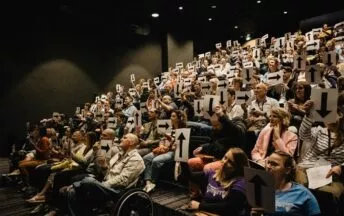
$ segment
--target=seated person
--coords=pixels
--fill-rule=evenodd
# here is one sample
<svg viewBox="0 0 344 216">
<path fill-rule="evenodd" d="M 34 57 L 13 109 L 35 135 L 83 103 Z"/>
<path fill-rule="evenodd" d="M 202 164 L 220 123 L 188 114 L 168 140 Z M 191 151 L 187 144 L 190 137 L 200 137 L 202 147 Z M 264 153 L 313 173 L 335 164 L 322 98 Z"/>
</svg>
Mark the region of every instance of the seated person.
<svg viewBox="0 0 344 216">
<path fill-rule="evenodd" d="M 264 166 L 266 157 L 268 155 L 275 150 L 280 150 L 292 156 L 294 155 L 295 150 L 297 146 L 297 135 L 292 132 L 288 131 L 289 121 L 290 117 L 288 112 L 284 109 L 279 107 L 275 107 L 271 109 L 270 122 L 260 133 L 256 143 L 251 153 L 252 159 L 256 162 Z"/>
<path fill-rule="evenodd" d="M 200 202 L 192 200 L 186 208 L 188 209 L 204 211 L 214 213 L 221 215 L 240 215 L 247 210 L 247 204 L 245 192 L 246 184 L 244 177 L 244 166 L 248 166 L 248 159 L 245 153 L 239 148 L 230 148 L 221 161 L 222 165 L 220 169 L 216 170 L 211 170 L 204 172 L 198 172 L 191 175 L 191 178 L 196 181 L 200 181 L 202 178 L 208 183 L 202 201 Z"/>
<path fill-rule="evenodd" d="M 161 167 L 166 163 L 174 160 L 175 146 L 174 140 L 176 140 L 171 136 L 166 134 L 166 137 L 160 141 L 159 146 L 155 148 L 148 154 L 143 157 L 146 169 L 144 171 L 144 177 L 146 184 L 143 190 L 147 192 L 151 192 L 156 186 L 156 181 L 158 177 Z M 187 121 L 185 113 L 179 110 L 173 110 L 170 117 L 173 130 L 186 127 L 186 121 Z"/>
<path fill-rule="evenodd" d="M 157 109 L 151 108 L 153 109 L 149 110 L 148 115 L 149 122 L 143 124 L 140 130 L 140 143 L 138 147 L 138 151 L 139 153 L 142 157 L 146 155 L 151 152 L 153 148 L 157 147 L 158 143 L 159 145 L 161 135 L 158 133 L 157 126 L 157 119 L 159 115 L 159 111 Z"/>
<path fill-rule="evenodd" d="M 332 167 L 330 171 L 324 174 L 328 177 L 333 175 L 333 181 L 329 184 L 316 189 L 315 192 L 321 194 L 326 193 L 330 193 L 332 197 L 332 200 L 324 200 L 333 203 L 328 203 L 328 205 L 333 205 L 333 208 L 326 208 L 326 211 L 330 210 L 335 211 L 329 215 L 335 215 L 336 208 L 338 209 L 341 197 L 344 195 L 344 188 L 342 170 L 342 166 L 344 163 L 344 156 L 343 158 L 344 150 L 343 140 L 344 134 L 343 130 L 344 124 L 344 118 L 341 109 L 342 105 L 338 102 L 337 118 L 335 122 L 327 123 L 326 122 L 325 127 L 312 127 L 314 119 L 310 111 L 314 106 L 314 102 L 309 100 L 304 104 L 306 113 L 301 124 L 299 132 L 300 138 L 304 141 L 310 142 L 310 148 L 302 158 L 298 165 L 299 167 L 297 174 L 297 181 L 302 184 L 308 185 L 308 180 L 306 172 L 306 168 L 318 167 L 320 163 L 325 165 L 330 164 Z"/>
<path fill-rule="evenodd" d="M 113 200 L 121 191 L 121 190 L 132 186 L 136 181 L 145 168 L 143 160 L 137 151 L 136 147 L 139 142 L 139 138 L 135 135 L 130 133 L 123 136 L 120 145 L 122 151 L 112 157 L 108 165 L 104 159 L 103 169 L 109 170 L 108 171 L 102 182 L 91 177 L 87 177 L 80 181 L 74 183 L 63 190 L 62 193 L 66 193 L 68 202 L 68 215 L 90 215 L 91 208 L 96 200 L 98 204 L 103 204 L 108 200 Z M 94 197 L 97 199 L 89 199 Z"/>
<path fill-rule="evenodd" d="M 221 160 L 230 147 L 237 147 L 245 143 L 245 138 L 246 126 L 244 122 L 241 118 L 236 118 L 229 120 L 223 109 L 219 104 L 215 108 L 215 114 L 211 119 L 212 129 L 211 133 L 212 142 L 204 144 L 194 150 L 193 153 L 196 157 L 188 159 L 188 163 L 189 167 L 192 171 L 200 171 L 204 169 L 218 169 L 221 165 L 220 161 L 209 164 L 205 167 L 205 166 L 209 161 L 208 157 L 203 157 L 204 155 L 211 156 L 215 159 Z"/>
<path fill-rule="evenodd" d="M 308 189 L 301 185 L 292 181 L 295 179 L 296 168 L 295 161 L 290 155 L 278 150 L 275 151 L 268 157 L 266 165 L 266 171 L 274 176 L 275 182 L 275 204 L 276 206 L 275 213 L 269 214 L 263 214 L 271 216 L 278 215 L 293 216 L 298 215 L 317 216 L 321 214 L 320 209 L 317 201 L 312 193 Z M 253 208 L 251 212 L 253 216 L 254 215 L 262 215 L 263 209 Z M 260 214 L 256 213 L 260 212 Z"/>
</svg>

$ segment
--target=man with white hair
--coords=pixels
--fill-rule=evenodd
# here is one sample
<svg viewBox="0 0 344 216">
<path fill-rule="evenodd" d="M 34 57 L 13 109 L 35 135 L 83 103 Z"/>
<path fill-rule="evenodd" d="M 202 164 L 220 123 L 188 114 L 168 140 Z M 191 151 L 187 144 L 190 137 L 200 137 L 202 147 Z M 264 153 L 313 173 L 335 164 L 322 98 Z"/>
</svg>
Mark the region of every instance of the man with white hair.
<svg viewBox="0 0 344 216">
<path fill-rule="evenodd" d="M 122 150 L 112 158 L 108 164 L 105 159 L 102 168 L 108 170 L 102 182 L 90 177 L 87 177 L 80 181 L 74 183 L 66 189 L 65 193 L 68 193 L 68 215 L 91 215 L 92 206 L 96 203 L 93 202 L 104 203 L 108 200 L 113 200 L 114 197 L 118 196 L 123 189 L 134 186 L 140 174 L 144 171 L 145 167 L 143 160 L 137 151 L 136 147 L 139 143 L 139 138 L 134 134 L 128 132 L 121 140 L 120 146 Z"/>
</svg>

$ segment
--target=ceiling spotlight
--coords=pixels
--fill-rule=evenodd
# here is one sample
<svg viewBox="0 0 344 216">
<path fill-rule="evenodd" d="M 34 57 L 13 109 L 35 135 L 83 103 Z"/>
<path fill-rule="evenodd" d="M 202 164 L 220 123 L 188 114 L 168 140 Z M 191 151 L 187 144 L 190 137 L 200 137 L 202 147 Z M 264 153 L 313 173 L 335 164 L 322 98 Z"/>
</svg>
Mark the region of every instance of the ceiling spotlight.
<svg viewBox="0 0 344 216">
<path fill-rule="evenodd" d="M 212 21 L 212 18 L 208 18 L 208 21 Z"/>
<path fill-rule="evenodd" d="M 234 26 L 235 29 L 238 29 L 238 26 Z"/>
<path fill-rule="evenodd" d="M 211 8 L 214 9 L 216 8 L 216 5 L 212 5 Z"/>
<path fill-rule="evenodd" d="M 160 17 L 159 16 L 159 14 L 157 13 L 153 13 L 150 15 L 154 18 Z"/>
<path fill-rule="evenodd" d="M 181 6 L 180 5 L 178 9 L 180 10 L 183 10 L 183 7 Z"/>
<path fill-rule="evenodd" d="M 257 3 L 260 4 L 262 2 L 259 0 L 257 0 Z"/>
<path fill-rule="evenodd" d="M 282 13 L 286 14 L 289 12 L 285 11 Z"/>
</svg>

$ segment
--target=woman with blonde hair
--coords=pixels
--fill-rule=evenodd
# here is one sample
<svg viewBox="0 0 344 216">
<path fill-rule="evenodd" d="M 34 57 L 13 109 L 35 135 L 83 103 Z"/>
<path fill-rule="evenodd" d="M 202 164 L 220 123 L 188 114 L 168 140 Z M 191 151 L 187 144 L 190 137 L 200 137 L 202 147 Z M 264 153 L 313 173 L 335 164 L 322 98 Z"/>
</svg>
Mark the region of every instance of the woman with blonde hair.
<svg viewBox="0 0 344 216">
<path fill-rule="evenodd" d="M 238 148 L 230 148 L 221 160 L 222 166 L 217 170 L 212 169 L 205 172 L 198 172 L 191 175 L 192 181 L 205 181 L 207 186 L 201 202 L 193 200 L 186 206 L 183 207 L 190 210 L 206 211 L 204 215 L 208 215 L 207 212 L 223 215 L 242 215 L 243 212 L 247 211 L 247 207 L 248 207 L 245 193 L 246 183 L 244 176 L 244 167 L 248 165 L 248 158 L 242 149 Z"/>
<path fill-rule="evenodd" d="M 293 156 L 297 145 L 297 136 L 295 133 L 288 131 L 290 120 L 290 116 L 288 112 L 284 109 L 279 107 L 275 107 L 271 109 L 270 118 L 270 123 L 261 131 L 254 147 L 251 153 L 252 159 L 256 162 L 262 165 L 265 165 L 265 159 L 267 155 L 271 154 L 274 150 L 279 150 L 289 154 L 289 155 Z"/>
</svg>

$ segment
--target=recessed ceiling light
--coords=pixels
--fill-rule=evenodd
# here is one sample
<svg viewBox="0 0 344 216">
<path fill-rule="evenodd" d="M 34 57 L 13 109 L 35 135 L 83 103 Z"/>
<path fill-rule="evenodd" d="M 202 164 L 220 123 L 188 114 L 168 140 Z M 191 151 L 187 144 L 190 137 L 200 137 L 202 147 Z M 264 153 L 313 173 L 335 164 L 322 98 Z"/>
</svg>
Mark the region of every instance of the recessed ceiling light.
<svg viewBox="0 0 344 216">
<path fill-rule="evenodd" d="M 208 21 L 212 21 L 212 18 L 208 18 Z"/>
<path fill-rule="evenodd" d="M 211 8 L 215 9 L 216 7 L 216 5 L 212 5 Z"/>
<path fill-rule="evenodd" d="M 257 3 L 260 4 L 262 2 L 259 0 L 257 0 Z"/>
<path fill-rule="evenodd" d="M 159 14 L 157 13 L 153 13 L 150 15 L 154 18 L 160 17 L 159 16 Z"/>
<path fill-rule="evenodd" d="M 234 26 L 235 29 L 238 29 L 238 26 Z"/>
<path fill-rule="evenodd" d="M 181 6 L 180 5 L 178 9 L 180 10 L 183 10 L 183 7 Z"/>
<path fill-rule="evenodd" d="M 286 14 L 289 12 L 287 11 L 285 11 L 282 13 Z"/>
</svg>

